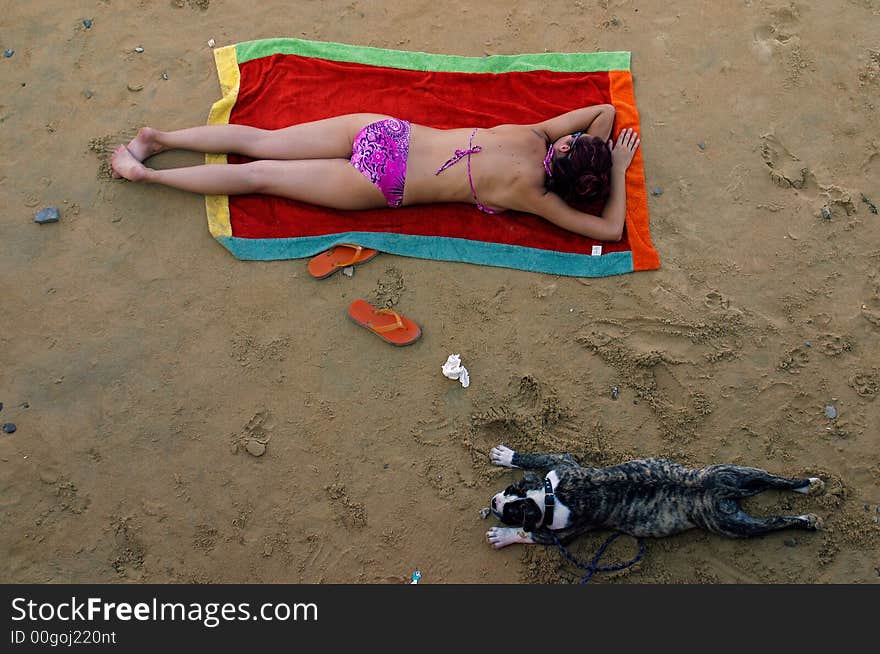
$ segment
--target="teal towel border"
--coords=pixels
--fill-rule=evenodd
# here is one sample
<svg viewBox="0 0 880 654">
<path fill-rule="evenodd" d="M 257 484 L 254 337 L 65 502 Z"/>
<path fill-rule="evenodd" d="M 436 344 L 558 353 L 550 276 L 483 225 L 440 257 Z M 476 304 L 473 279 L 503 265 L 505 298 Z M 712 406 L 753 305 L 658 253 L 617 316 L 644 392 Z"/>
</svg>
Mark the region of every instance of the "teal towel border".
<svg viewBox="0 0 880 654">
<path fill-rule="evenodd" d="M 253 239 L 221 236 L 216 239 L 237 258 L 243 260 L 280 260 L 310 257 L 339 244 L 353 243 L 387 253 L 433 260 L 452 261 L 524 270 L 572 277 L 602 277 L 633 272 L 632 254 L 628 251 L 614 252 L 596 256 L 552 251 L 513 245 L 474 241 L 457 238 L 373 232 L 347 232 L 311 237 Z"/>
</svg>

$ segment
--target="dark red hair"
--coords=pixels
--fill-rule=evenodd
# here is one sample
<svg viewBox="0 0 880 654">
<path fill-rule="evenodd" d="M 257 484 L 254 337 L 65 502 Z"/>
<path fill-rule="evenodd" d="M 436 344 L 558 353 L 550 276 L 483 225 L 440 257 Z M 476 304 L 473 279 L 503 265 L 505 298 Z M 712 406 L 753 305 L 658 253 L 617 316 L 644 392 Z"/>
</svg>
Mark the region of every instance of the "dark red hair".
<svg viewBox="0 0 880 654">
<path fill-rule="evenodd" d="M 606 201 L 610 193 L 611 152 L 606 142 L 599 137 L 583 135 L 575 142 L 574 147 L 567 156 L 556 157 L 551 166 L 552 175 L 548 178 L 547 187 L 568 201 L 576 200 L 588 202 L 597 201 Z"/>
</svg>

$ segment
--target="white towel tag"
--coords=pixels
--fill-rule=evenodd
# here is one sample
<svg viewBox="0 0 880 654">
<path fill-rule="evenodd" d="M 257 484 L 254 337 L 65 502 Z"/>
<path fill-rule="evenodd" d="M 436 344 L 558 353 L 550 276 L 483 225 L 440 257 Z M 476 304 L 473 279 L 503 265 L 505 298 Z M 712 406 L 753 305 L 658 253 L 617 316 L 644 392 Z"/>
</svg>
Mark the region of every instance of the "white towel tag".
<svg viewBox="0 0 880 654">
<path fill-rule="evenodd" d="M 601 256 L 602 254 L 602 246 L 600 245 L 593 245 L 592 248 L 591 255 L 594 256 Z"/>
</svg>

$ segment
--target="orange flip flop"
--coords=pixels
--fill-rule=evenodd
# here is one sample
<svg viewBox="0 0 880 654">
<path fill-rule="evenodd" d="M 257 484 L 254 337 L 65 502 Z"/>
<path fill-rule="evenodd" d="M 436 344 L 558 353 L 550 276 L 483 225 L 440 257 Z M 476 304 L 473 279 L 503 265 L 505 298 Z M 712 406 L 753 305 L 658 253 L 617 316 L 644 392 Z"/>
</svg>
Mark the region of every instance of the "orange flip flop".
<svg viewBox="0 0 880 654">
<path fill-rule="evenodd" d="M 414 343 L 421 335 L 421 331 L 418 325 L 411 320 L 402 316 L 390 309 L 378 309 L 363 300 L 354 300 L 348 308 L 349 317 L 356 323 L 365 327 L 386 341 L 396 346 L 405 346 Z"/>
<path fill-rule="evenodd" d="M 348 244 L 340 244 L 314 257 L 309 261 L 308 268 L 309 273 L 317 279 L 323 279 L 329 277 L 342 268 L 363 263 L 370 260 L 378 254 L 378 250 L 366 248 L 358 245 Z"/>
</svg>

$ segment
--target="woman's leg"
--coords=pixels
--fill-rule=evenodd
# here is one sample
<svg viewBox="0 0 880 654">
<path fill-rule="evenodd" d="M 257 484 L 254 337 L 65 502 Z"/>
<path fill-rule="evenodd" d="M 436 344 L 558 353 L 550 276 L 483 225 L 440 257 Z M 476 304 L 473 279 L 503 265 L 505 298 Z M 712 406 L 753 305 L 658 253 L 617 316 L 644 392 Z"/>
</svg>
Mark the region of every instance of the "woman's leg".
<svg viewBox="0 0 880 654">
<path fill-rule="evenodd" d="M 183 168 L 160 170 L 148 168 L 138 161 L 125 146 L 119 146 L 112 156 L 112 165 L 115 172 L 129 180 L 160 184 L 187 191 L 209 195 L 268 194 L 337 209 L 365 209 L 387 207 L 387 202 L 379 189 L 351 165 L 347 159 L 318 159 L 291 161 L 261 160 L 244 164 L 227 165 L 221 164 L 201 165 Z"/>
<path fill-rule="evenodd" d="M 359 130 L 369 123 L 388 117 L 384 115 L 362 113 L 345 115 L 291 126 L 275 130 L 268 130 L 242 125 L 207 125 L 166 132 L 147 127 L 141 129 L 135 138 L 127 146 L 137 160 L 141 161 L 159 152 L 170 149 L 183 149 L 209 153 L 236 153 L 256 159 L 276 159 L 280 160 L 350 158 L 353 140 Z"/>
</svg>

